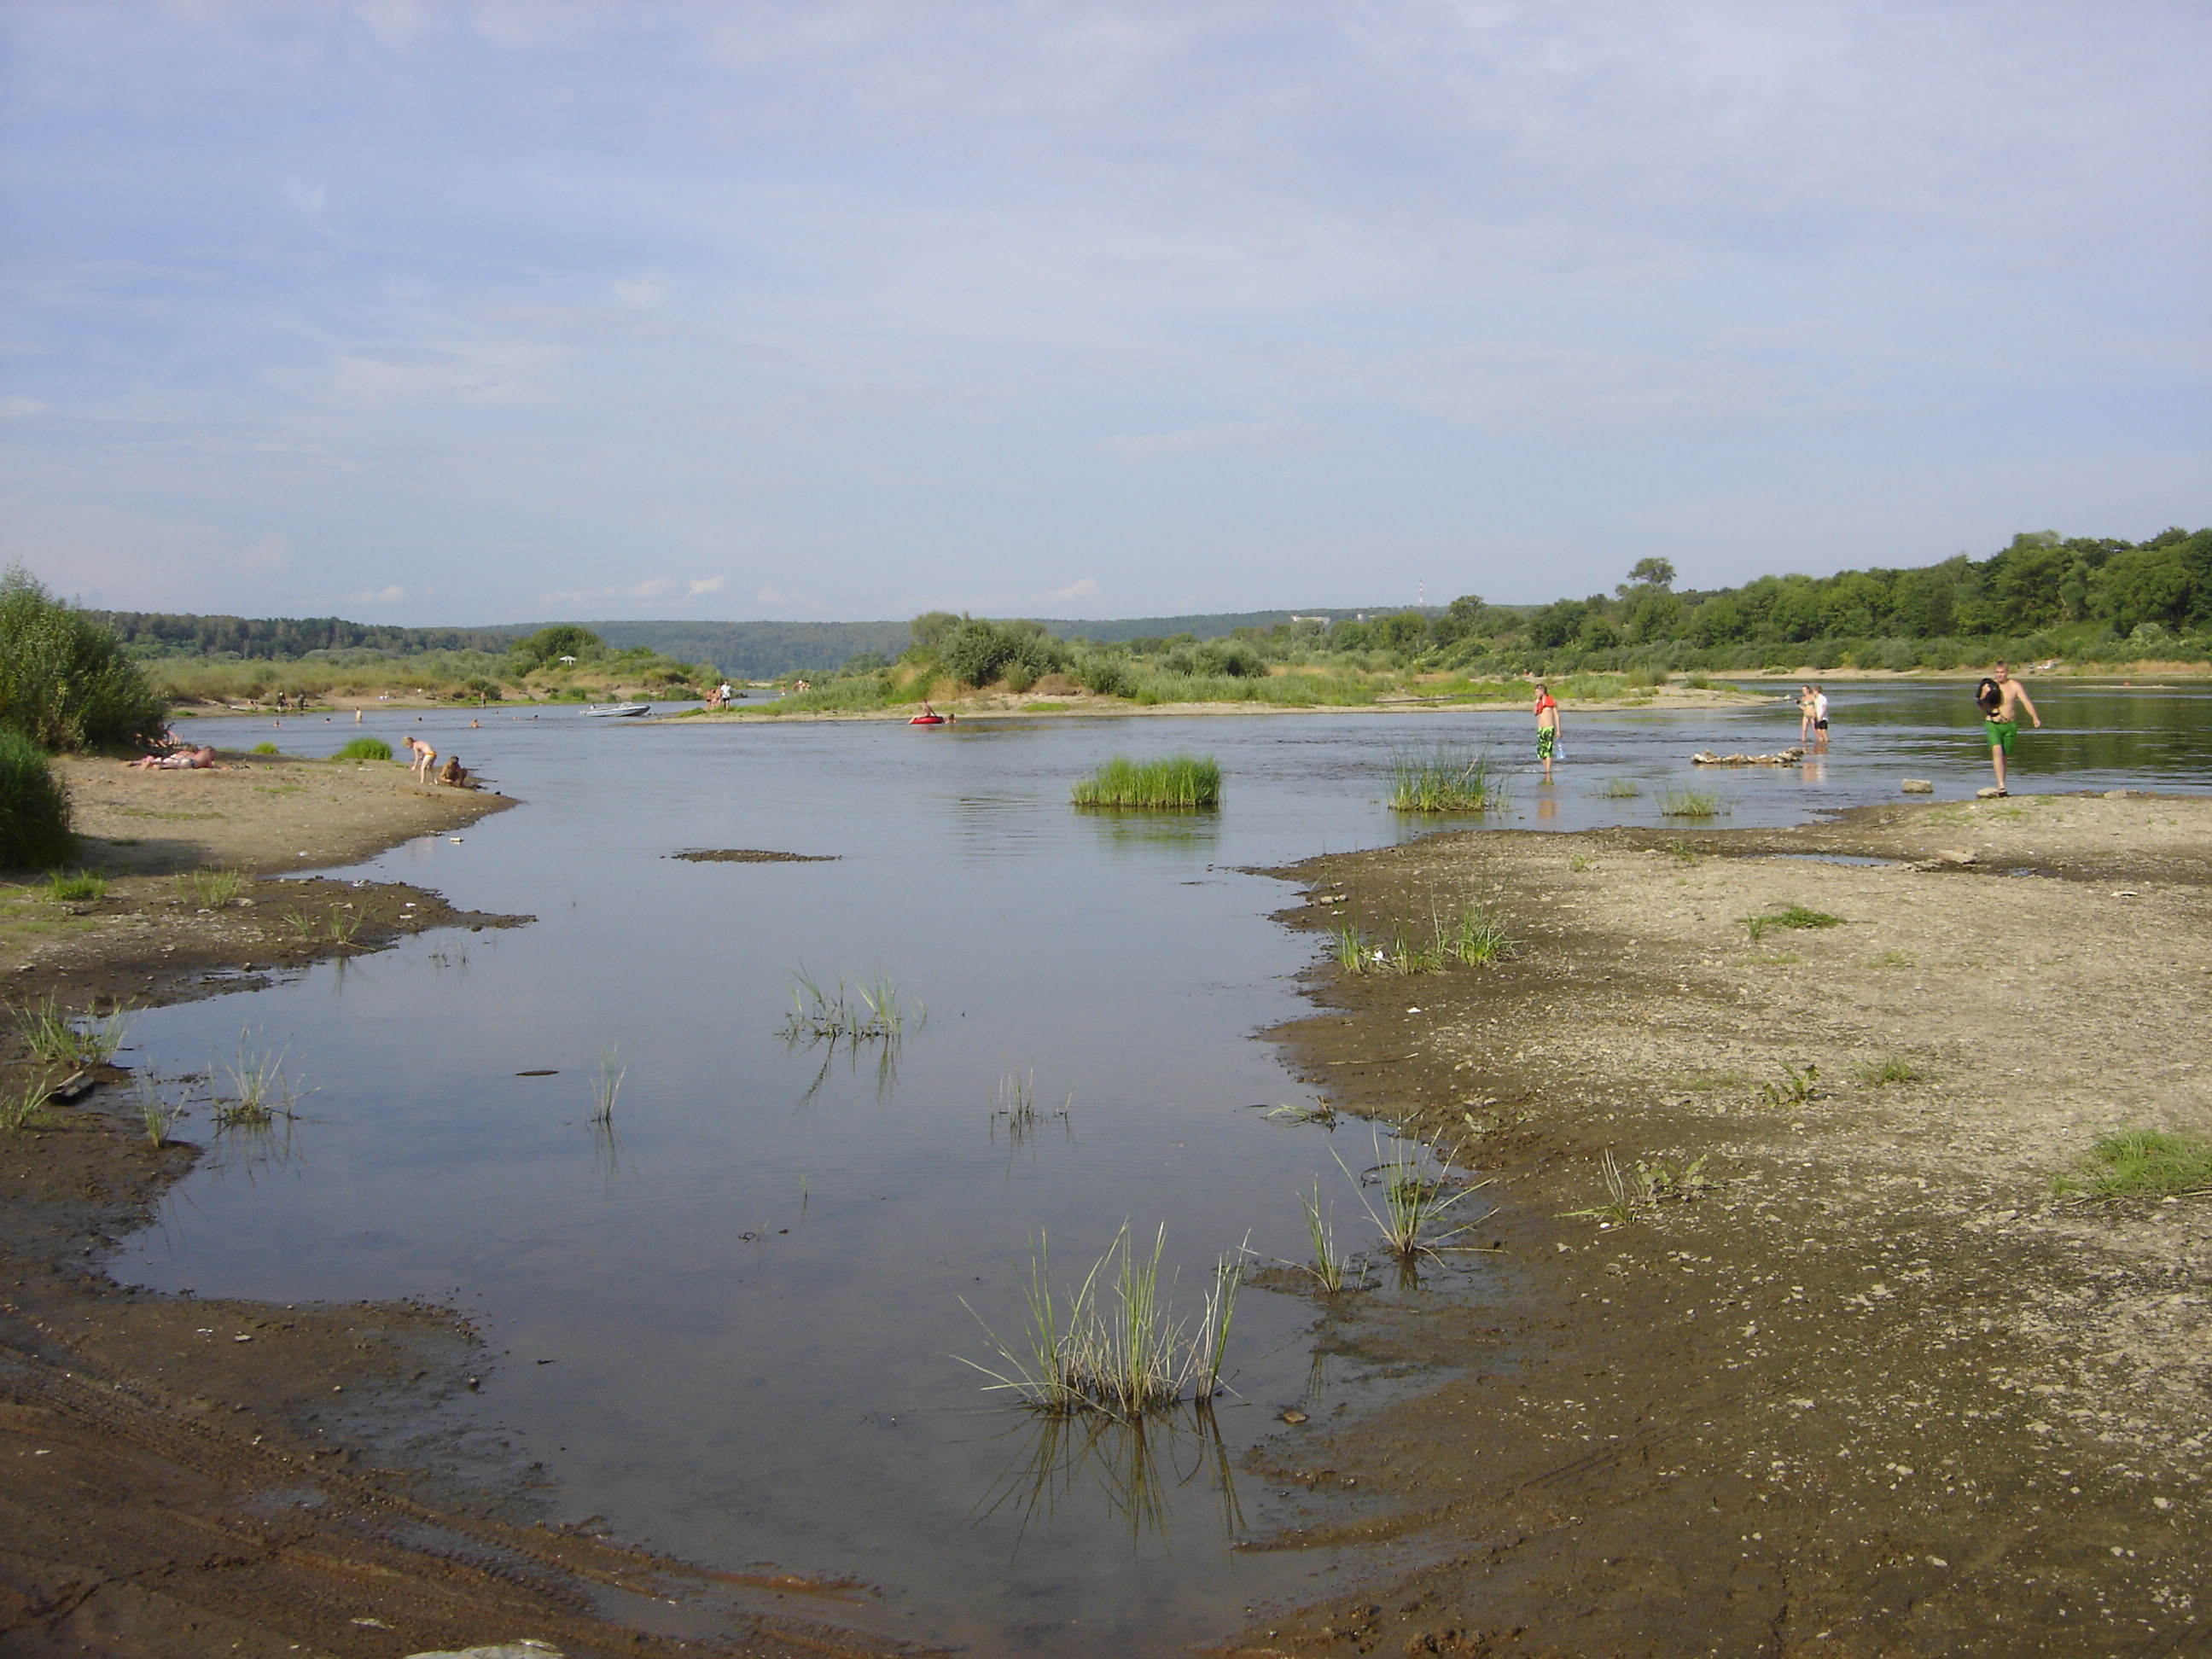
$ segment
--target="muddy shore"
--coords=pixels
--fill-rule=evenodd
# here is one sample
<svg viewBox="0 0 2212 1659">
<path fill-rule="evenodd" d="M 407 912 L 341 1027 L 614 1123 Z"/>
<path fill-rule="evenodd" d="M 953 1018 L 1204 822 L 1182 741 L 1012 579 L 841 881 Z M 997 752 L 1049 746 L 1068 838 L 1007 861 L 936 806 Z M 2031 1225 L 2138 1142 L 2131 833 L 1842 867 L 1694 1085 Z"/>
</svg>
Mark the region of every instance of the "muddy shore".
<svg viewBox="0 0 2212 1659">
<path fill-rule="evenodd" d="M 853 1587 L 698 1572 L 580 1531 L 540 1524 L 535 1468 L 458 1478 L 436 1451 L 390 1455 L 422 1407 L 474 1383 L 490 1357 L 450 1310 L 409 1303 L 276 1305 L 146 1292 L 112 1282 L 100 1265 L 109 1245 L 149 1222 L 166 1188 L 222 1146 L 204 1102 L 156 1145 L 124 1067 L 99 1065 L 90 1091 L 0 1137 L 0 1656 L 93 1654 L 163 1659 L 220 1655 L 368 1659 L 536 1638 L 571 1656 L 880 1654 L 807 1620 L 833 1616 Z M 62 763 L 84 842 L 82 868 L 107 881 L 98 897 L 57 900 L 43 879 L 0 883 L 0 985 L 6 986 L 0 1085 L 12 1097 L 61 1073 L 33 1060 L 25 1014 L 49 999 L 76 1017 L 219 994 L 431 929 L 511 927 L 530 919 L 454 911 L 434 892 L 399 884 L 273 878 L 357 860 L 419 835 L 454 835 L 509 799 L 413 784 L 403 767 L 232 757 L 222 771 L 150 774 L 89 758 Z M 191 872 L 237 872 L 198 884 Z"/>
<path fill-rule="evenodd" d="M 2131 1126 L 2212 1134 L 2212 799 L 2057 797 L 1858 811 L 1791 831 L 1461 834 L 1301 866 L 1294 927 L 1380 928 L 1468 898 L 1495 908 L 1520 945 L 1506 963 L 1406 976 L 1315 970 L 1316 1014 L 1274 1032 L 1324 1098 L 1450 1150 L 1474 1194 L 1491 1287 L 1473 1297 L 1392 1285 L 1315 1298 L 1318 1340 L 1372 1367 L 1432 1378 L 1411 1401 L 1358 1420 L 1320 1417 L 1282 1431 L 1254 1461 L 1278 1498 L 1305 1512 L 1264 1548 L 1385 1543 L 1403 1565 L 1328 1605 L 1258 1621 L 1226 1653 L 1492 1656 L 2188 1654 L 2212 1650 L 2212 1196 L 2087 1202 L 2052 1194 L 2100 1132 Z M 1841 919 L 1832 927 L 1752 930 L 1742 920 L 1792 904 Z M 1613 1218 L 1566 1215 L 1609 1202 L 1605 1155 L 1621 1170 L 1630 1202 Z M 1638 1165 L 1660 1175 L 1654 1198 L 1639 1200 Z"/>
</svg>

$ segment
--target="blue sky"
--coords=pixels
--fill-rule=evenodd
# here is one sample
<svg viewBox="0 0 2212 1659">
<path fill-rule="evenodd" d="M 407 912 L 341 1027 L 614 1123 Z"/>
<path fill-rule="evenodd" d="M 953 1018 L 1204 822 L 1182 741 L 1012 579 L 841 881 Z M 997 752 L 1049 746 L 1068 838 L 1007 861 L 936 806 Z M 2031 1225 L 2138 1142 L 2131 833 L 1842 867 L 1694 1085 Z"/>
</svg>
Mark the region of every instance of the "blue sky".
<svg viewBox="0 0 2212 1659">
<path fill-rule="evenodd" d="M 0 14 L 0 521 L 8 554 L 90 605 L 463 623 L 557 617 L 876 617 L 937 607 L 1070 617 L 1591 592 L 1657 553 L 1695 585 L 1990 551 L 2023 528 L 2133 537 L 2211 522 L 2212 14 L 2201 2 L 1380 3 L 1211 0 L 1149 3 L 595 3 L 593 0 L 13 0 Z"/>
</svg>

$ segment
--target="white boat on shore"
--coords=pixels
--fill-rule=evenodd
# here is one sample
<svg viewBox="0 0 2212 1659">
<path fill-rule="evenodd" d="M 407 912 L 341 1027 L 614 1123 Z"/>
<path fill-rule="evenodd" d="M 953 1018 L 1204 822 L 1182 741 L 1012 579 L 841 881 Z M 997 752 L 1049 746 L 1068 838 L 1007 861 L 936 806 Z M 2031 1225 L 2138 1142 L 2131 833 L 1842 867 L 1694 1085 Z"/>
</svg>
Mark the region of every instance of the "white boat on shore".
<svg viewBox="0 0 2212 1659">
<path fill-rule="evenodd" d="M 586 706 L 581 712 L 586 718 L 626 718 L 641 715 L 649 712 L 653 705 L 646 702 L 629 702 L 614 704 Z"/>
</svg>

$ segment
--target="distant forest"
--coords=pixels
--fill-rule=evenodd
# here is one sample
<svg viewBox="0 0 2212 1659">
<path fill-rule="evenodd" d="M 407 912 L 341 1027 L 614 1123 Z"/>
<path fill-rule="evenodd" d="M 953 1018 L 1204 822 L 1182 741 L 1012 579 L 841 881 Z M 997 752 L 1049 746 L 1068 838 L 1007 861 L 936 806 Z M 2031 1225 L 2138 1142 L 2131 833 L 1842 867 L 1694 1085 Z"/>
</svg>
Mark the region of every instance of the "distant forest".
<svg viewBox="0 0 2212 1659">
<path fill-rule="evenodd" d="M 1500 666 L 1616 666 L 1642 660 L 1718 668 L 1849 663 L 1891 668 L 1948 667 L 2002 645 L 2021 653 L 2114 661 L 2131 657 L 2212 658 L 2212 531 L 2171 529 L 2142 543 L 2027 532 L 1984 561 L 1962 554 L 1932 567 L 1849 570 L 1831 577 L 1765 576 L 1735 588 L 1678 591 L 1668 561 L 1643 559 L 1613 592 L 1538 606 L 1493 605 L 1470 593 L 1445 606 L 1263 611 L 1093 621 L 1040 620 L 1045 635 L 1103 644 L 1304 635 L 1331 650 L 1388 652 L 1404 659 L 1498 658 Z M 410 629 L 336 619 L 271 619 L 126 612 L 89 612 L 114 629 L 133 656 L 335 660 L 349 653 L 501 653 L 541 624 Z M 746 679 L 823 671 L 857 658 L 895 659 L 913 638 L 908 621 L 843 623 L 599 621 L 581 623 L 618 650 L 642 647 Z"/>
</svg>

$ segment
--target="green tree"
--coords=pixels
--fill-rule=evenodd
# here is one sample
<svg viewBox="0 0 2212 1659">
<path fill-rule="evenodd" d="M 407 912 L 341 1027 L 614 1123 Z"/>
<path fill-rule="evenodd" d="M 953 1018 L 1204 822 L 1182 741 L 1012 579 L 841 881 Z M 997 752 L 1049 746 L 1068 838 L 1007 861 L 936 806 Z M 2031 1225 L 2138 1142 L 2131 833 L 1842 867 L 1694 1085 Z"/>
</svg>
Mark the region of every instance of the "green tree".
<svg viewBox="0 0 2212 1659">
<path fill-rule="evenodd" d="M 945 611 L 931 611 L 915 617 L 909 625 L 913 643 L 927 650 L 935 650 L 951 630 L 961 624 L 963 618 Z"/>
<path fill-rule="evenodd" d="M 1370 626 L 1370 642 L 1376 647 L 1405 653 L 1417 652 L 1427 642 L 1430 632 L 1427 619 L 1418 612 L 1411 610 L 1376 618 Z"/>
<path fill-rule="evenodd" d="M 0 579 L 0 726 L 14 730 L 44 750 L 57 750 L 153 743 L 161 737 L 168 707 L 112 630 L 50 593 L 20 565 L 12 565 Z"/>
<path fill-rule="evenodd" d="M 544 628 L 513 646 L 512 655 L 527 668 L 537 668 L 567 655 L 587 661 L 605 655 L 607 648 L 604 640 L 590 631 L 574 624 L 557 624 Z"/>
<path fill-rule="evenodd" d="M 1656 556 L 1643 558 L 1632 568 L 1627 582 L 1618 590 L 1626 594 L 1631 587 L 1671 588 L 1676 579 L 1676 569 L 1669 561 Z"/>
</svg>

